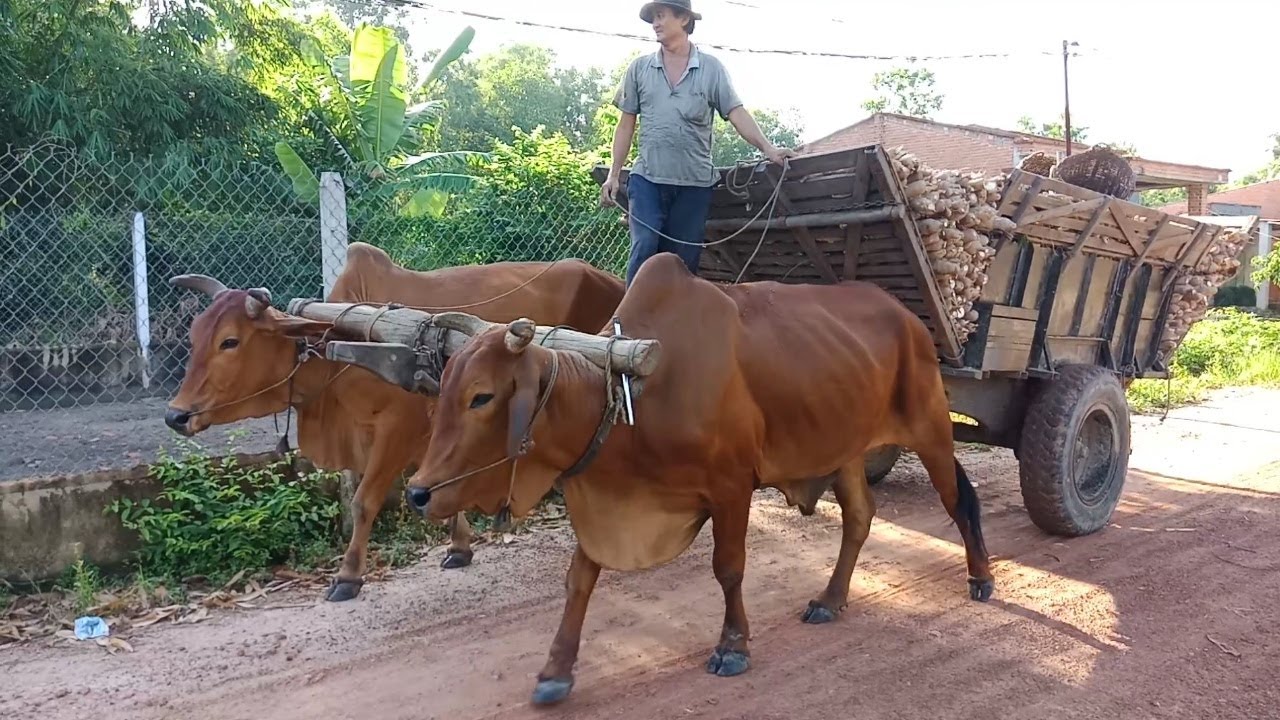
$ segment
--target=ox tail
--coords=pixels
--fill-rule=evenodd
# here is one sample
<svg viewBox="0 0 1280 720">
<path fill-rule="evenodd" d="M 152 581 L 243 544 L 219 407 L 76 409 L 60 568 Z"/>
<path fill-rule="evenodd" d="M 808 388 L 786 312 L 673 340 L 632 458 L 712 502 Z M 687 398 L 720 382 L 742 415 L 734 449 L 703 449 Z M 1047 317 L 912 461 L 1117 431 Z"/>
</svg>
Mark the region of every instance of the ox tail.
<svg viewBox="0 0 1280 720">
<path fill-rule="evenodd" d="M 979 498 L 974 487 L 959 460 L 954 461 L 958 496 L 957 500 L 956 513 L 957 520 L 962 521 L 970 533 L 978 551 L 982 557 L 986 557 L 987 553 L 981 525 L 981 511 Z"/>
</svg>

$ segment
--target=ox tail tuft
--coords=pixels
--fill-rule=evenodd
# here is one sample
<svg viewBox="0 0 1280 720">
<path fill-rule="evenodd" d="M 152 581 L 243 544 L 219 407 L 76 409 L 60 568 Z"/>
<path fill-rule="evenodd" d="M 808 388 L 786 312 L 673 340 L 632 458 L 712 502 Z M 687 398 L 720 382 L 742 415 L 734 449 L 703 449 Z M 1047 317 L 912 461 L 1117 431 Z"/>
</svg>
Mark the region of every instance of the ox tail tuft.
<svg viewBox="0 0 1280 720">
<path fill-rule="evenodd" d="M 980 502 L 976 491 L 959 460 L 954 460 L 958 495 L 956 511 L 957 519 L 962 520 L 972 535 L 977 550 L 984 558 L 987 554 L 981 524 L 981 513 Z"/>
</svg>

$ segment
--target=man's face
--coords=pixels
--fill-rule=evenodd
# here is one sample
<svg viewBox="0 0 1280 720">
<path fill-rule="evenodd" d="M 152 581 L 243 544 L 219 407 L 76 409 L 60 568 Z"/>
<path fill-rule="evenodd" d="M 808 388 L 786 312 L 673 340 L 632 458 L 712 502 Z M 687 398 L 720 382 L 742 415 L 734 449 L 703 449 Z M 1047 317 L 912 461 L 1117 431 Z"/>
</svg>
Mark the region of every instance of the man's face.
<svg viewBox="0 0 1280 720">
<path fill-rule="evenodd" d="M 686 35 L 685 28 L 687 20 L 684 15 L 671 8 L 664 6 L 658 6 L 654 11 L 652 25 L 657 41 L 662 42 L 669 40 L 676 40 Z"/>
</svg>

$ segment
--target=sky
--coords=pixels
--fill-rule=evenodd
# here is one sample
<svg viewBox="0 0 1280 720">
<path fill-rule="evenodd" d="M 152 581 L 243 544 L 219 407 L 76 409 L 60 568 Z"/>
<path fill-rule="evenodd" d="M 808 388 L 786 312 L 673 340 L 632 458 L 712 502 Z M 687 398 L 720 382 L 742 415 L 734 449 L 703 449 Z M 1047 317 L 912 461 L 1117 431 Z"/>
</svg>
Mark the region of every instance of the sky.
<svg viewBox="0 0 1280 720">
<path fill-rule="evenodd" d="M 1080 43 L 1069 63 L 1072 124 L 1088 128 L 1088 142 L 1128 142 L 1148 159 L 1230 169 L 1233 180 L 1270 162 L 1271 134 L 1280 132 L 1280 94 L 1271 89 L 1277 73 L 1277 50 L 1268 43 L 1267 28 L 1280 27 L 1280 2 L 1233 0 L 1197 3 L 1170 0 L 1075 0 L 1059 4 L 1003 0 L 822 3 L 815 0 L 694 0 L 693 8 L 704 16 L 691 39 L 724 62 L 748 108 L 794 109 L 803 124 L 802 139 L 813 140 L 866 117 L 860 103 L 873 96 L 872 75 L 906 62 L 750 53 L 706 47 L 707 43 L 738 48 L 918 57 L 997 53 L 999 58 L 919 60 L 936 75 L 935 89 L 945 96 L 936 121 L 1014 129 L 1023 114 L 1045 122 L 1057 120 L 1063 108 L 1062 40 Z M 406 21 L 416 53 L 446 45 L 468 24 L 477 30 L 471 51 L 482 54 L 509 43 L 530 42 L 554 48 L 560 65 L 614 67 L 635 51 L 657 49 L 650 28 L 639 17 L 639 0 L 559 0 L 551 4 L 518 0 L 412 0 L 427 7 L 409 8 Z M 525 21 L 642 36 L 640 41 L 538 28 L 446 12 L 460 10 Z"/>
</svg>

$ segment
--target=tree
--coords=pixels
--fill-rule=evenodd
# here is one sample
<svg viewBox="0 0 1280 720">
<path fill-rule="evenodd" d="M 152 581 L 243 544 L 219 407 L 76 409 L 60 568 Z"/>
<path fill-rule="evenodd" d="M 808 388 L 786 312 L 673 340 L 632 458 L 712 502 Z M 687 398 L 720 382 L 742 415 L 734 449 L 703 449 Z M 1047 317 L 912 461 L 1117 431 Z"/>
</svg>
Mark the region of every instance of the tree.
<svg viewBox="0 0 1280 720">
<path fill-rule="evenodd" d="M 897 67 L 885 72 L 879 72 L 874 75 L 872 82 L 873 89 L 881 93 L 876 97 L 861 104 L 864 109 L 872 113 L 889 112 L 926 118 L 941 108 L 944 96 L 934 90 L 935 77 L 932 71 L 926 68 Z"/>
<path fill-rule="evenodd" d="M 1061 140 L 1065 140 L 1065 115 L 1060 115 L 1056 121 L 1045 123 L 1036 123 L 1028 114 L 1018 118 L 1017 125 L 1018 129 L 1022 132 Z M 1088 135 L 1088 128 L 1083 126 L 1072 125 L 1072 143 L 1085 143 Z"/>
<path fill-rule="evenodd" d="M 313 83 L 306 88 L 314 116 L 354 181 L 367 182 L 375 195 L 395 197 L 400 212 L 412 216 L 442 213 L 447 193 L 471 187 L 472 177 L 462 170 L 475 153 L 420 153 L 424 145 L 422 129 L 440 121 L 443 105 L 438 99 L 409 106 L 409 70 L 403 49 L 390 28 L 362 25 L 353 32 L 349 53 L 327 60 L 314 43 L 307 43 L 302 50 L 313 71 Z M 293 182 L 300 199 L 314 203 L 318 194 L 318 177 L 287 141 L 275 144 L 278 160 Z M 475 31 L 468 26 L 438 58 L 417 91 L 426 94 L 446 66 L 461 56 L 468 48 Z"/>
<path fill-rule="evenodd" d="M 729 166 L 739 161 L 763 157 L 759 151 L 744 140 L 733 127 L 731 123 L 722 120 L 717 116 L 715 120 L 712 153 L 713 164 L 720 167 Z M 794 147 L 799 141 L 803 127 L 793 113 L 789 113 L 787 119 L 775 111 L 767 109 L 758 109 L 751 112 L 762 132 L 774 145 L 781 147 Z"/>
<path fill-rule="evenodd" d="M 229 36 L 216 14 L 204 8 L 179 3 L 144 29 L 132 24 L 132 4 L 119 0 L 0 0 L 0 68 L 6 75 L 0 86 L 0 144 L 28 145 L 49 136 L 98 156 L 118 153 L 148 155 L 172 151 L 240 155 L 257 146 L 256 138 L 278 123 L 279 106 L 247 80 L 225 69 L 218 45 Z"/>
<path fill-rule="evenodd" d="M 577 150 L 591 146 L 597 112 L 609 89 L 602 69 L 556 68 L 554 50 L 536 45 L 517 44 L 504 47 L 473 62 L 457 62 L 445 76 L 443 97 L 451 112 L 441 127 L 440 143 L 450 147 L 488 148 L 495 142 L 509 143 L 515 140 L 515 128 L 528 133 L 542 126 L 550 133 L 563 133 Z"/>
</svg>

